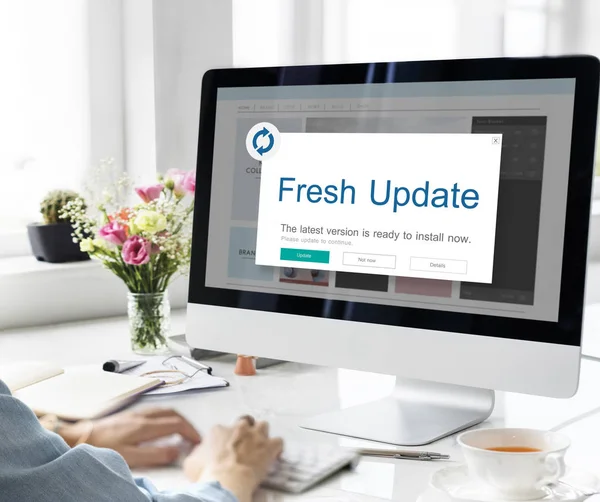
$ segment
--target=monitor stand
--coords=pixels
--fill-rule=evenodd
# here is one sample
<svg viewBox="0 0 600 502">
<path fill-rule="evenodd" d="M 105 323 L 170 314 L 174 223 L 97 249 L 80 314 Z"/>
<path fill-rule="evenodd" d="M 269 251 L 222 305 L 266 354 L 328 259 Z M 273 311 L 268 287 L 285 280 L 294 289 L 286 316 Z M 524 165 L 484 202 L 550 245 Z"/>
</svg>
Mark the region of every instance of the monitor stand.
<svg viewBox="0 0 600 502">
<path fill-rule="evenodd" d="M 493 390 L 482 389 L 417 380 L 398 379 L 392 395 L 380 400 L 317 416 L 300 424 L 302 428 L 401 446 L 418 446 L 427 444 L 480 423 L 487 419 L 493 411 L 495 400 L 495 394 Z"/>
</svg>

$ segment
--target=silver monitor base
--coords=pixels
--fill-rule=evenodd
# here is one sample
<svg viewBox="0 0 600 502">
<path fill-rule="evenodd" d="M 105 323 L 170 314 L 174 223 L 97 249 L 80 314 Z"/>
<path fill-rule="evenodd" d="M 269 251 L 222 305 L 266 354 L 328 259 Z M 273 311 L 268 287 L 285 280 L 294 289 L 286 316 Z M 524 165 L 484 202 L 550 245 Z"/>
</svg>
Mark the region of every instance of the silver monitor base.
<svg viewBox="0 0 600 502">
<path fill-rule="evenodd" d="M 301 424 L 302 428 L 401 446 L 418 446 L 427 444 L 480 423 L 487 419 L 493 411 L 495 399 L 494 391 L 460 386 L 413 380 L 404 380 L 398 379 L 393 394 L 384 399 L 314 417 Z"/>
</svg>

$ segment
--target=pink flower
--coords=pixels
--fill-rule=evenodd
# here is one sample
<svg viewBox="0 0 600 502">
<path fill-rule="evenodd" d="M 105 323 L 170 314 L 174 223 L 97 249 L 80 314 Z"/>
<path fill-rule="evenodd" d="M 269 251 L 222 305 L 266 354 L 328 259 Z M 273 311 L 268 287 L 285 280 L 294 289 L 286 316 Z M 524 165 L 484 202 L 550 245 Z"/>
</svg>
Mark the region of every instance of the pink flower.
<svg viewBox="0 0 600 502">
<path fill-rule="evenodd" d="M 153 185 L 140 187 L 135 188 L 135 191 L 140 198 L 146 203 L 150 202 L 159 198 L 161 194 L 164 187 L 162 184 L 157 184 Z"/>
<path fill-rule="evenodd" d="M 131 236 L 124 244 L 122 250 L 122 257 L 125 263 L 131 265 L 144 265 L 150 261 L 151 247 L 151 243 L 139 236 Z"/>
<path fill-rule="evenodd" d="M 185 195 L 185 190 L 183 186 L 183 183 L 187 173 L 185 171 L 178 169 L 169 169 L 165 174 L 164 180 L 166 185 L 172 187 L 171 189 L 174 191 L 175 195 L 181 196 Z"/>
<path fill-rule="evenodd" d="M 122 245 L 127 239 L 127 228 L 123 225 L 116 221 L 112 221 L 99 229 L 98 234 L 100 237 L 109 242 L 116 245 Z"/>
<path fill-rule="evenodd" d="M 184 177 L 182 182 L 182 186 L 185 191 L 190 194 L 194 194 L 196 186 L 196 175 L 195 171 L 191 171 L 187 173 L 186 173 Z"/>
</svg>

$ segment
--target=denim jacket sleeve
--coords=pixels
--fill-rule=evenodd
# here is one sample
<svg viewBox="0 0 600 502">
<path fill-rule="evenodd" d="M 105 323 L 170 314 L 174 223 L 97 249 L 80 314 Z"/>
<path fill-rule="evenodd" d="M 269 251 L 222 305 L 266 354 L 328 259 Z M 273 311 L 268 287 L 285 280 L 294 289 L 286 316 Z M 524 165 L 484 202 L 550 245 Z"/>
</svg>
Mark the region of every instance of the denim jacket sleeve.
<svg viewBox="0 0 600 502">
<path fill-rule="evenodd" d="M 237 502 L 236 498 L 217 483 L 192 484 L 186 490 L 175 492 L 158 492 L 147 479 L 133 477 L 123 458 L 114 451 L 85 445 L 70 448 L 59 436 L 43 428 L 34 413 L 20 401 L 11 395 L 5 384 L 0 381 L 0 502 L 21 500 L 31 502 L 199 502 Z"/>
</svg>

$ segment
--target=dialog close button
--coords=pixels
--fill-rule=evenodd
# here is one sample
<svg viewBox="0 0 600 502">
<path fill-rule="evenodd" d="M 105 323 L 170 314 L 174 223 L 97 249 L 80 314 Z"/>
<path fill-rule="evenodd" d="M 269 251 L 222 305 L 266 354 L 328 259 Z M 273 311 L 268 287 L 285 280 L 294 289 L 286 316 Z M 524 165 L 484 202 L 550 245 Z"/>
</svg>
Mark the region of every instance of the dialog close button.
<svg viewBox="0 0 600 502">
<path fill-rule="evenodd" d="M 360 253 L 344 252 L 343 257 L 343 265 L 378 268 L 395 269 L 396 267 L 396 256 L 390 255 L 384 255 Z"/>
<path fill-rule="evenodd" d="M 457 260 L 437 258 L 411 257 L 410 262 L 410 269 L 416 271 L 420 271 L 456 274 L 467 274 L 467 266 L 468 262 L 465 260 Z"/>
<path fill-rule="evenodd" d="M 280 248 L 280 260 L 285 261 L 307 262 L 312 263 L 322 263 L 329 264 L 330 251 L 316 250 L 287 248 Z"/>
</svg>

